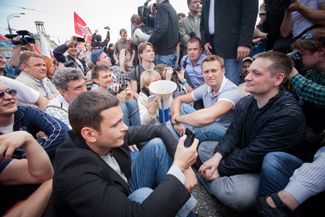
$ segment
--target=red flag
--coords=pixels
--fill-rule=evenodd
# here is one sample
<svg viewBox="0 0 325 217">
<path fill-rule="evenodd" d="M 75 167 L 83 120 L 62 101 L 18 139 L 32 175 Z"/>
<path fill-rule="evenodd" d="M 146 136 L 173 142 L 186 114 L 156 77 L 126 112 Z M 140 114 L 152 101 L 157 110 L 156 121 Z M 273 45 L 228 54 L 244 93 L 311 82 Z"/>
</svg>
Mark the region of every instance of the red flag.
<svg viewBox="0 0 325 217">
<path fill-rule="evenodd" d="M 92 34 L 89 27 L 87 25 L 76 13 L 75 11 L 74 13 L 74 23 L 75 33 L 78 35 L 83 37 L 87 42 L 91 42 Z"/>
</svg>

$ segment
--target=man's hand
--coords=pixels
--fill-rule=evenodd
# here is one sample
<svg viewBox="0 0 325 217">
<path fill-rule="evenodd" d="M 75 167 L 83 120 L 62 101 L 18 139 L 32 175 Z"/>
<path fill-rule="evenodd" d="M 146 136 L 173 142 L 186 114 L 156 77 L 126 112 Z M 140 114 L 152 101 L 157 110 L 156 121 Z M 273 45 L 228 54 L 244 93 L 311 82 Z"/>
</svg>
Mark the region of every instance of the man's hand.
<svg viewBox="0 0 325 217">
<path fill-rule="evenodd" d="M 130 145 L 128 146 L 131 152 L 139 151 L 139 149 L 138 149 L 136 144 L 132 144 L 134 145 Z"/>
<path fill-rule="evenodd" d="M 29 142 L 34 140 L 34 138 L 28 132 L 24 131 L 15 131 L 17 132 L 7 133 L 9 134 L 0 135 L 0 159 L 4 159 L 3 158 L 7 159 L 11 159 L 14 152 L 18 147 L 25 145 Z"/>
<path fill-rule="evenodd" d="M 133 99 L 134 97 L 132 89 L 129 87 L 124 90 L 126 99 L 128 100 L 129 99 Z"/>
<path fill-rule="evenodd" d="M 186 70 L 182 69 L 178 71 L 177 72 L 177 76 L 180 82 L 184 82 L 185 78 L 185 71 Z"/>
<path fill-rule="evenodd" d="M 178 124 L 173 125 L 175 130 L 178 134 L 179 136 L 183 136 L 185 133 L 186 128 L 185 127 L 183 124 L 180 123 Z"/>
<path fill-rule="evenodd" d="M 204 49 L 207 55 L 212 55 L 211 48 L 212 50 L 212 47 L 208 41 L 204 46 Z"/>
<path fill-rule="evenodd" d="M 186 138 L 186 136 L 184 136 L 179 139 L 179 140 L 176 151 L 174 156 L 174 160 L 173 164 L 174 164 L 180 168 L 183 172 L 187 169 L 193 164 L 195 163 L 197 156 L 197 148 L 199 141 L 198 139 L 194 139 L 194 140 L 193 144 L 189 147 L 187 149 L 184 145 L 184 142 Z"/>
<path fill-rule="evenodd" d="M 211 181 L 216 179 L 220 177 L 219 173 L 217 169 L 217 168 L 222 157 L 219 153 L 216 153 L 215 155 L 205 162 L 201 166 L 199 169 L 199 171 L 201 174 L 206 180 Z"/>
<path fill-rule="evenodd" d="M 166 67 L 165 70 L 165 78 L 166 76 L 165 80 L 171 80 L 173 72 L 173 71 L 172 67 Z"/>
<path fill-rule="evenodd" d="M 151 115 L 155 114 L 157 112 L 158 106 L 158 99 L 156 96 L 152 101 L 148 101 L 147 107 L 148 109 L 148 113 Z"/>
<path fill-rule="evenodd" d="M 191 192 L 193 188 L 197 185 L 197 179 L 195 174 L 192 168 L 190 167 L 184 171 L 185 178 L 185 182 L 184 184 L 188 191 Z"/>
<path fill-rule="evenodd" d="M 241 60 L 247 56 L 249 55 L 250 49 L 249 47 L 243 46 L 238 46 L 237 51 L 237 60 Z"/>
<path fill-rule="evenodd" d="M 287 9 L 289 12 L 298 11 L 299 11 L 302 5 L 300 1 L 298 0 L 291 0 L 291 3 Z"/>
<path fill-rule="evenodd" d="M 294 66 L 290 74 L 288 75 L 288 79 L 291 80 L 295 75 L 299 74 L 295 67 Z"/>
</svg>

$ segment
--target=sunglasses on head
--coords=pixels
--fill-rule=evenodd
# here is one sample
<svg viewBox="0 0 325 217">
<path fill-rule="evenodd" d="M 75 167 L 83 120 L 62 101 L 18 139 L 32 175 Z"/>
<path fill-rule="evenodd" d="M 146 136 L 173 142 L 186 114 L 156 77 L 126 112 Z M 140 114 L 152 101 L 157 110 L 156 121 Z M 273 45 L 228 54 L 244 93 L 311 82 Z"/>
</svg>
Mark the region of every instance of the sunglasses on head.
<svg viewBox="0 0 325 217">
<path fill-rule="evenodd" d="M 14 96 L 13 97 L 17 95 L 17 91 L 14 89 L 6 89 L 8 90 L 0 91 L 0 99 L 2 99 L 5 95 L 6 93 L 10 95 L 10 96 Z"/>
</svg>

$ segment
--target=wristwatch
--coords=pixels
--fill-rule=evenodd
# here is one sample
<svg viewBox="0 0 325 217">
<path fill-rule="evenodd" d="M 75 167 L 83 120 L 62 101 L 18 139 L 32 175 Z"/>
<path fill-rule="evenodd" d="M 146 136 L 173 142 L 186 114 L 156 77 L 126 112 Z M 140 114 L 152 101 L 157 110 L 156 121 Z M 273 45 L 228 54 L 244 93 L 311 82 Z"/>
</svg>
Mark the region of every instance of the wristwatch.
<svg viewBox="0 0 325 217">
<path fill-rule="evenodd" d="M 171 123 L 174 125 L 180 124 L 181 123 L 177 121 L 177 118 L 181 115 L 173 115 L 171 119 Z"/>
</svg>

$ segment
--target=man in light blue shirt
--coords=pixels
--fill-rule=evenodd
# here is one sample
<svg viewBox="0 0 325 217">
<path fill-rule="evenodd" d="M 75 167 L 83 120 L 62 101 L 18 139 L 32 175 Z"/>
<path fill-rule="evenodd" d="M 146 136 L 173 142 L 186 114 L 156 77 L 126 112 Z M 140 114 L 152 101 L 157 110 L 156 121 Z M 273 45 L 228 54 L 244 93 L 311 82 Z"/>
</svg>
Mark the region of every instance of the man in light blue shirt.
<svg viewBox="0 0 325 217">
<path fill-rule="evenodd" d="M 205 58 L 202 63 L 202 68 L 204 80 L 206 84 L 200 87 L 188 94 L 180 96 L 173 101 L 172 109 L 173 113 L 171 120 L 173 127 L 179 136 L 182 136 L 185 132 L 185 126 L 195 131 L 196 137 L 201 141 L 218 141 L 223 137 L 233 118 L 233 109 L 242 96 L 239 91 L 238 87 L 224 76 L 224 66 L 222 58 L 214 55 L 212 55 Z M 196 110 L 188 104 L 199 100 L 203 101 L 204 109 Z"/>
</svg>

